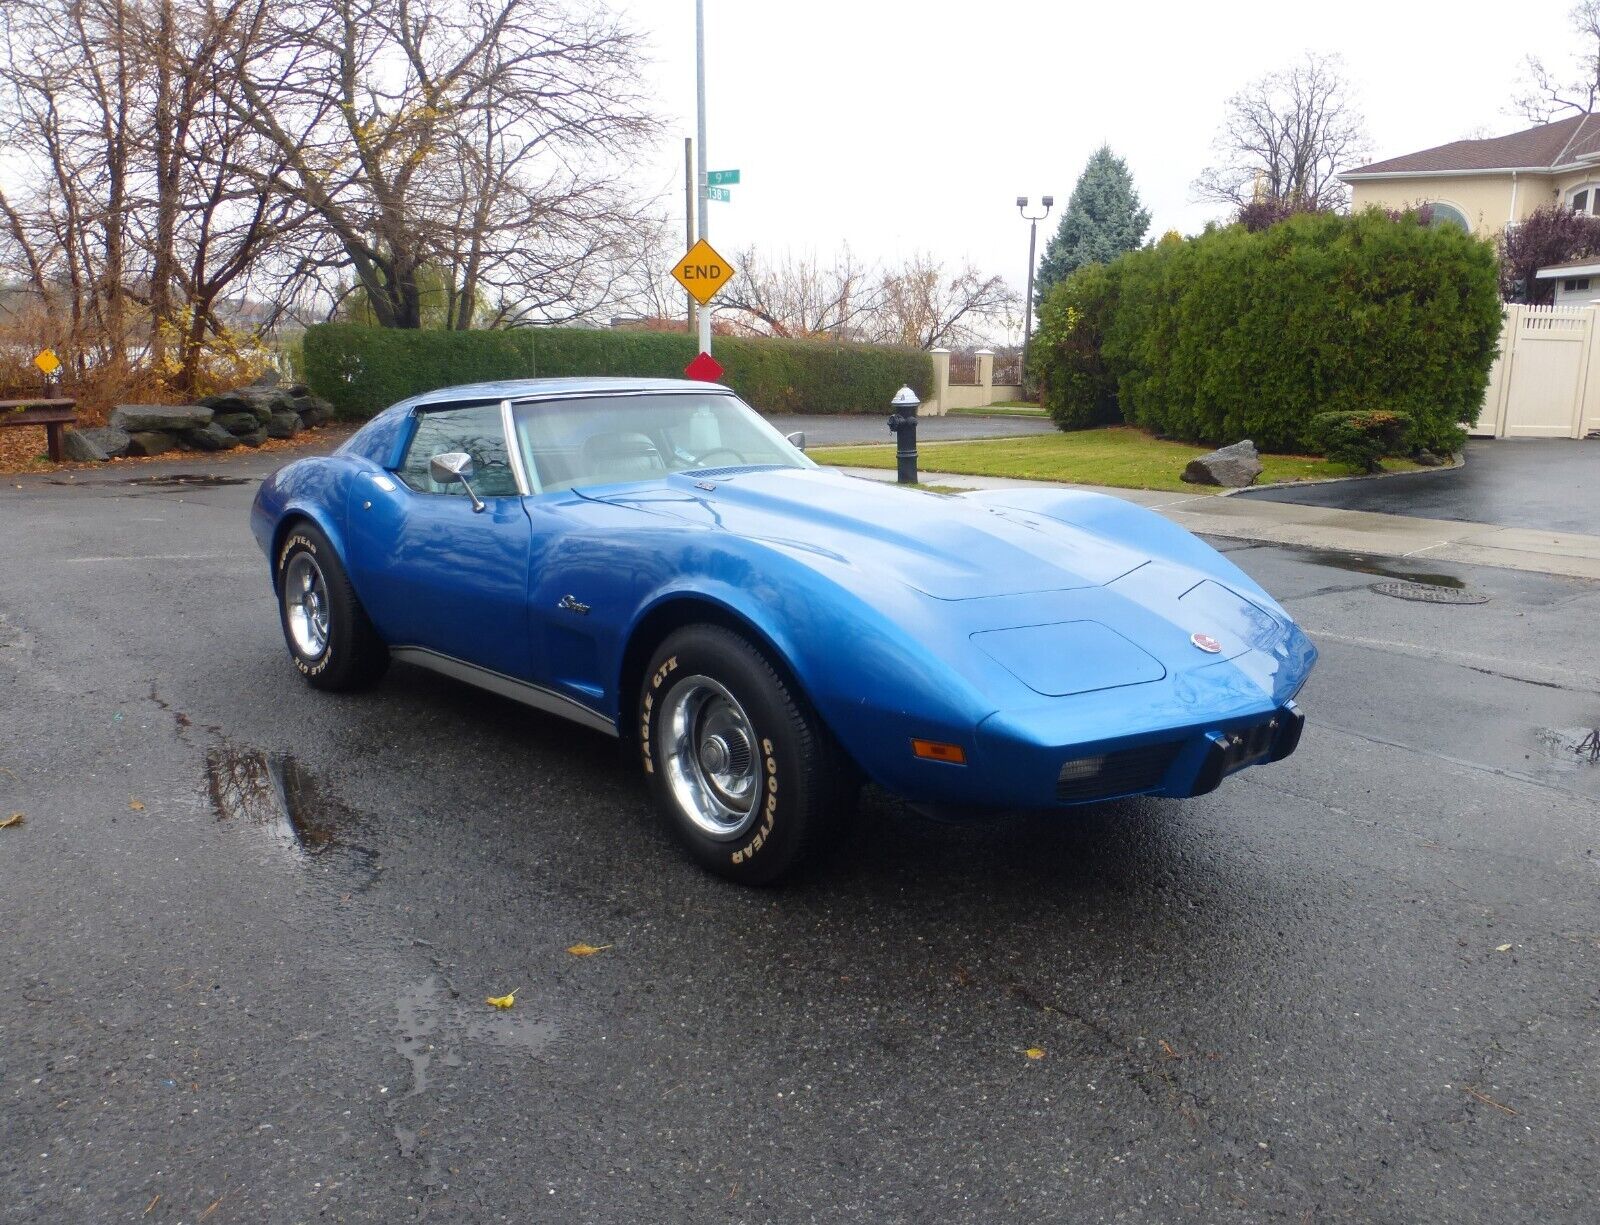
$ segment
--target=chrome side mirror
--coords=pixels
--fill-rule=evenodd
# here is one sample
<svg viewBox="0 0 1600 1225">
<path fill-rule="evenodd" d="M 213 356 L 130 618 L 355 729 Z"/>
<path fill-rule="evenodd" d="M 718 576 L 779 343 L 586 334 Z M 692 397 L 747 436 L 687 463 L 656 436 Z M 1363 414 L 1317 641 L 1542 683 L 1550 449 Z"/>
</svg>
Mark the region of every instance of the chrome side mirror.
<svg viewBox="0 0 1600 1225">
<path fill-rule="evenodd" d="M 480 513 L 485 509 L 485 505 L 473 489 L 471 483 L 474 473 L 474 466 L 471 456 L 464 452 L 445 452 L 433 456 L 429 463 L 429 475 L 436 484 L 447 486 L 459 482 L 471 498 L 474 511 Z"/>
<path fill-rule="evenodd" d="M 792 445 L 803 452 L 806 447 L 806 436 L 804 431 L 797 431 L 786 435 L 786 440 Z"/>
</svg>

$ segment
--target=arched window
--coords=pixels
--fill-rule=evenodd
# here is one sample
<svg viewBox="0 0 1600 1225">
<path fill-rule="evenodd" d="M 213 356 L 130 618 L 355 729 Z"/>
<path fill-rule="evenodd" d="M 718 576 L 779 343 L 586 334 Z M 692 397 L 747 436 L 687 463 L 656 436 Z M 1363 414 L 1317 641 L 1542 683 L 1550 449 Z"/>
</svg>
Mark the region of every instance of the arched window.
<svg viewBox="0 0 1600 1225">
<path fill-rule="evenodd" d="M 1429 225 L 1433 227 L 1453 226 L 1469 233 L 1471 228 L 1463 212 L 1454 206 L 1440 202 L 1429 202 L 1424 207 L 1430 211 Z"/>
<path fill-rule="evenodd" d="M 1588 183 L 1569 191 L 1567 199 L 1568 206 L 1574 212 L 1587 215 L 1600 215 L 1600 183 Z"/>
</svg>

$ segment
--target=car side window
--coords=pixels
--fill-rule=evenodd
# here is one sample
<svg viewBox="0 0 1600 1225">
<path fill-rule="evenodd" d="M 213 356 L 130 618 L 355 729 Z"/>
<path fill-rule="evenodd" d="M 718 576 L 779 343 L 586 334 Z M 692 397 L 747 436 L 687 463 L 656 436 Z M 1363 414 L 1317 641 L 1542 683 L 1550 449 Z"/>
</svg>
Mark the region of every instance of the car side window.
<svg viewBox="0 0 1600 1225">
<path fill-rule="evenodd" d="M 433 456 L 449 452 L 465 452 L 472 457 L 474 472 L 471 484 L 480 497 L 515 496 L 519 493 L 508 453 L 499 403 L 426 411 L 419 416 L 410 444 L 396 474 L 411 489 L 424 493 L 466 497 L 466 489 L 459 483 L 444 485 L 432 481 L 428 466 Z"/>
</svg>

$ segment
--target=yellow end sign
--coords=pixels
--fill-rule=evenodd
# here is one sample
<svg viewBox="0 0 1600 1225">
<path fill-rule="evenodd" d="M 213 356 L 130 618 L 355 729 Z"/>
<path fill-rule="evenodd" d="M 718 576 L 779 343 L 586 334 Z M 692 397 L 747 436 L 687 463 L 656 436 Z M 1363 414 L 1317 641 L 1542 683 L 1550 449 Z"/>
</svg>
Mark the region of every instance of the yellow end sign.
<svg viewBox="0 0 1600 1225">
<path fill-rule="evenodd" d="M 40 351 L 33 360 L 36 367 L 47 377 L 54 374 L 61 366 L 61 362 L 52 349 L 47 348 Z"/>
<path fill-rule="evenodd" d="M 672 269 L 672 276 L 703 306 L 733 278 L 734 268 L 704 240 L 699 240 Z"/>
</svg>

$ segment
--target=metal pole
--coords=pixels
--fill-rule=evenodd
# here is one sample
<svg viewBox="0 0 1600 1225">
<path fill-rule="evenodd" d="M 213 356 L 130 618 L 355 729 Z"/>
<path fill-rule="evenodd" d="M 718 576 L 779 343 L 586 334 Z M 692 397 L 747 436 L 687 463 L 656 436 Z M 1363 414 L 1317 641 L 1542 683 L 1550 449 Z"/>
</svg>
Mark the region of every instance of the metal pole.
<svg viewBox="0 0 1600 1225">
<path fill-rule="evenodd" d="M 696 0 L 697 145 L 698 211 L 698 238 L 703 241 L 708 239 L 708 189 L 704 34 L 704 0 Z M 699 347 L 701 352 L 710 354 L 712 345 L 712 309 L 708 302 L 698 313 Z"/>
<path fill-rule="evenodd" d="M 685 137 L 685 176 L 684 181 L 686 232 L 686 248 L 693 245 L 695 237 L 693 138 Z M 694 297 L 686 291 L 686 322 L 688 331 L 693 335 L 696 327 Z"/>
<path fill-rule="evenodd" d="M 1025 386 L 1029 381 L 1028 363 L 1034 319 L 1034 286 L 1035 252 L 1037 220 L 1030 220 L 1030 243 L 1029 248 L 1023 354 L 1022 359 L 1022 378 Z"/>
</svg>

